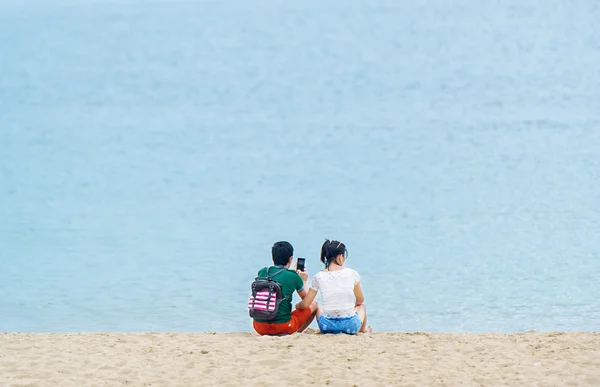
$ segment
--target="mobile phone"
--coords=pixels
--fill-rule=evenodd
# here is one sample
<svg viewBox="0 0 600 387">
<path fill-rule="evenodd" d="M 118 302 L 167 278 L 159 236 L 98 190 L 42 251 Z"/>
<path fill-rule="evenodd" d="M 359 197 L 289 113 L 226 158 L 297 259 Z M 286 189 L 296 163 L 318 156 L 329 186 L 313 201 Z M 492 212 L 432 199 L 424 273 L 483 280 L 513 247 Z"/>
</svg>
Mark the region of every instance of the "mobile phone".
<svg viewBox="0 0 600 387">
<path fill-rule="evenodd" d="M 305 267 L 305 258 L 298 258 L 297 261 L 297 270 L 304 271 Z"/>
</svg>

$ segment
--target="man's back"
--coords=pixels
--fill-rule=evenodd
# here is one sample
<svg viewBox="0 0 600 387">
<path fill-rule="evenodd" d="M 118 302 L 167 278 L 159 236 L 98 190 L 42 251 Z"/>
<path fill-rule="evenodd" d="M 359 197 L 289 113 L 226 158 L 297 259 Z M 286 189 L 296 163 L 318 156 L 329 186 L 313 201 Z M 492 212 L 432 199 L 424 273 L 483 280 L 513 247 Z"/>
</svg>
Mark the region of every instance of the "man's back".
<svg viewBox="0 0 600 387">
<path fill-rule="evenodd" d="M 273 279 L 279 283 L 282 289 L 283 297 L 288 297 L 280 303 L 277 316 L 274 320 L 268 321 L 269 323 L 280 324 L 290 321 L 292 308 L 292 299 L 294 291 L 302 291 L 304 284 L 302 278 L 294 271 L 288 269 L 283 271 L 276 275 Z M 268 269 L 268 273 L 272 275 L 283 268 L 282 266 L 270 266 Z M 267 268 L 264 268 L 258 271 L 258 277 L 267 277 Z M 258 322 L 268 322 L 264 320 L 253 319 Z"/>
</svg>

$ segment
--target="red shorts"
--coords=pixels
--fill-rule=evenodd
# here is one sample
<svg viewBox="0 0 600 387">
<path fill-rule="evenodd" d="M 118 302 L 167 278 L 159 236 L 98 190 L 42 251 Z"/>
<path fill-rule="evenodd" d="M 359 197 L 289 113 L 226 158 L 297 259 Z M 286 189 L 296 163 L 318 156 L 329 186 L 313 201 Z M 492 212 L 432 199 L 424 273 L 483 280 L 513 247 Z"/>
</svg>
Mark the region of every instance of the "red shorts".
<svg viewBox="0 0 600 387">
<path fill-rule="evenodd" d="M 305 309 L 296 309 L 291 314 L 291 320 L 285 323 L 277 324 L 253 321 L 253 326 L 256 332 L 261 335 L 273 335 L 292 334 L 298 331 L 299 328 L 311 317 L 312 313 L 310 308 Z"/>
</svg>

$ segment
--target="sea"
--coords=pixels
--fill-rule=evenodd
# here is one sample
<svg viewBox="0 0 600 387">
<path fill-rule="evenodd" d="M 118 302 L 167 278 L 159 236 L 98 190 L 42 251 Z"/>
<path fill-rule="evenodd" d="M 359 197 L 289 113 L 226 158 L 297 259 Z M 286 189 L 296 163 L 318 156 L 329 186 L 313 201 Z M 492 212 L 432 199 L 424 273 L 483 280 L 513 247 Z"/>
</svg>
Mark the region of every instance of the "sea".
<svg viewBox="0 0 600 387">
<path fill-rule="evenodd" d="M 259 269 L 270 264 L 272 243 L 283 240 L 293 243 L 295 257 L 305 257 L 309 276 L 323 269 L 318 253 L 325 238 L 344 241 L 349 253 L 346 265 L 360 272 L 369 322 L 375 332 L 398 331 L 457 332 L 600 331 L 600 2 L 593 0 L 330 0 L 282 1 L 102 0 L 3 0 L 0 4 L 0 332 L 140 332 L 145 331 L 252 332 L 247 306 L 251 283 Z"/>
</svg>

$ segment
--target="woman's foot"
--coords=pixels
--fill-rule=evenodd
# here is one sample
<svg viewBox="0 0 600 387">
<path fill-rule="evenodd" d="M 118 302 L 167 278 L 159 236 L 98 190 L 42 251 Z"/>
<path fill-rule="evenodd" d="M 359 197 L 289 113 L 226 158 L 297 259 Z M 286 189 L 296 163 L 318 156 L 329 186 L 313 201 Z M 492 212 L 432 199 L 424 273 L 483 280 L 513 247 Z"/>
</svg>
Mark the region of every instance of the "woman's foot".
<svg viewBox="0 0 600 387">
<path fill-rule="evenodd" d="M 369 326 L 367 326 L 363 329 L 361 329 L 361 332 L 364 333 L 372 333 L 372 328 Z"/>
</svg>

